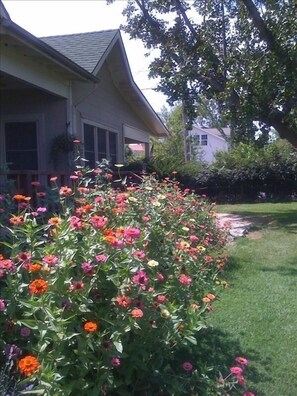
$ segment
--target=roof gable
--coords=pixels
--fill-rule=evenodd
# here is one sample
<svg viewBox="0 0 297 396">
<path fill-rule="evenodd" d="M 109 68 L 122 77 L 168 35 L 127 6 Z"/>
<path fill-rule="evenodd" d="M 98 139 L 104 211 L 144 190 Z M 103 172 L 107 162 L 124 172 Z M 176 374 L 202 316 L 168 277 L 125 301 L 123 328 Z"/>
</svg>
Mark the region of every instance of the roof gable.
<svg viewBox="0 0 297 396">
<path fill-rule="evenodd" d="M 90 73 L 93 73 L 97 65 L 104 56 L 105 56 L 118 33 L 118 30 L 108 30 L 104 31 L 84 33 L 45 37 L 39 38 L 44 42 L 86 70 Z"/>
<path fill-rule="evenodd" d="M 1 0 L 0 1 L 0 18 L 11 20 L 10 16 Z"/>
</svg>

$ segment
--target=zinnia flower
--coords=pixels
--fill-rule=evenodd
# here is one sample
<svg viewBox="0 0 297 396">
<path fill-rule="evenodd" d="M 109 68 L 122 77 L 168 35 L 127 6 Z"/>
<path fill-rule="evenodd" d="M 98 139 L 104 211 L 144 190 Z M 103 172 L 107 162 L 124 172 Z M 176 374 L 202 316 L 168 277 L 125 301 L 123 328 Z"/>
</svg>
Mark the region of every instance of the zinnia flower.
<svg viewBox="0 0 297 396">
<path fill-rule="evenodd" d="M 84 330 L 88 332 L 95 332 L 98 328 L 98 327 L 97 323 L 90 321 L 89 321 L 84 324 Z"/>
<path fill-rule="evenodd" d="M 5 308 L 5 303 L 3 299 L 0 299 L 0 311 L 3 311 Z"/>
<path fill-rule="evenodd" d="M 241 376 L 243 372 L 242 368 L 235 366 L 236 367 L 231 367 L 230 369 L 231 373 L 237 376 Z"/>
<path fill-rule="evenodd" d="M 180 284 L 181 282 L 183 285 L 187 285 L 187 286 L 191 284 L 192 282 L 192 278 L 184 274 L 181 274 L 179 277 Z"/>
<path fill-rule="evenodd" d="M 29 288 L 30 293 L 33 294 L 39 295 L 44 293 L 47 289 L 47 283 L 45 280 L 41 279 L 37 279 L 30 283 Z"/>
<path fill-rule="evenodd" d="M 122 364 L 121 363 L 120 357 L 113 357 L 111 360 L 111 365 L 114 367 L 118 367 Z"/>
<path fill-rule="evenodd" d="M 39 370 L 40 364 L 40 363 L 34 356 L 28 355 L 19 360 L 18 366 L 21 372 L 28 376 L 33 375 L 31 374 Z"/>
<path fill-rule="evenodd" d="M 236 357 L 235 360 L 236 362 L 244 366 L 247 366 L 248 364 L 248 360 L 246 358 L 242 357 Z"/>
<path fill-rule="evenodd" d="M 140 318 L 143 317 L 143 311 L 140 309 L 133 309 L 131 312 L 131 316 L 136 319 L 136 318 Z"/>
<path fill-rule="evenodd" d="M 187 361 L 185 362 L 184 362 L 182 366 L 184 370 L 190 372 L 188 371 L 192 371 L 193 367 L 191 363 Z"/>
<path fill-rule="evenodd" d="M 125 308 L 126 308 L 130 305 L 132 301 L 130 297 L 128 296 L 118 296 L 116 299 L 117 303 L 121 306 Z"/>
</svg>

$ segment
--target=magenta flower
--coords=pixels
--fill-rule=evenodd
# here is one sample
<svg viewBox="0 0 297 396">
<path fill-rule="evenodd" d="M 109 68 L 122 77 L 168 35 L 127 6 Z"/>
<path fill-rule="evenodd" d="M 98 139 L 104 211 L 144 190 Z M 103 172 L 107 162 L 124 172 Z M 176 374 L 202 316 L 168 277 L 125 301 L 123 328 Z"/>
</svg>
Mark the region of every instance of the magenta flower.
<svg viewBox="0 0 297 396">
<path fill-rule="evenodd" d="M 180 284 L 181 282 L 182 284 L 187 286 L 191 284 L 192 282 L 192 278 L 184 274 L 181 274 L 179 277 Z"/>
<path fill-rule="evenodd" d="M 93 270 L 93 267 L 91 263 L 87 262 L 84 263 L 83 264 L 82 262 L 81 267 L 84 273 L 88 274 L 92 274 Z"/>
<path fill-rule="evenodd" d="M 235 360 L 236 362 L 244 366 L 247 366 L 248 364 L 248 360 L 246 358 L 242 357 L 236 357 Z"/>
<path fill-rule="evenodd" d="M 0 311 L 3 311 L 5 308 L 5 303 L 3 299 L 0 299 Z"/>
<path fill-rule="evenodd" d="M 31 332 L 31 330 L 27 327 L 22 327 L 20 330 L 20 332 L 21 336 L 25 337 L 29 337 L 29 336 Z"/>
<path fill-rule="evenodd" d="M 127 238 L 139 238 L 141 234 L 141 231 L 138 229 L 133 227 L 129 227 L 124 230 L 124 236 Z"/>
<path fill-rule="evenodd" d="M 142 287 L 144 287 L 148 284 L 149 278 L 147 276 L 146 272 L 142 270 L 138 270 L 134 276 L 132 277 L 132 281 L 133 283 L 138 285 Z"/>
<path fill-rule="evenodd" d="M 237 376 L 241 376 L 243 372 L 243 369 L 239 367 L 235 366 L 236 367 L 231 367 L 230 369 L 231 373 Z"/>
<path fill-rule="evenodd" d="M 107 261 L 107 256 L 104 254 L 99 254 L 101 255 L 96 255 L 95 257 L 97 262 L 103 262 L 103 263 Z"/>
<path fill-rule="evenodd" d="M 44 263 L 51 267 L 54 267 L 58 262 L 59 261 L 57 256 L 51 254 L 46 256 L 41 260 L 44 262 Z"/>
<path fill-rule="evenodd" d="M 111 365 L 114 367 L 119 367 L 121 365 L 121 361 L 120 357 L 113 357 L 111 360 Z"/>
<path fill-rule="evenodd" d="M 247 391 L 243 393 L 243 396 L 255 396 L 255 394 L 254 393 L 250 391 Z"/>
<path fill-rule="evenodd" d="M 192 371 L 193 367 L 191 363 L 187 361 L 185 362 L 184 362 L 182 366 L 184 370 L 188 372 Z"/>
</svg>

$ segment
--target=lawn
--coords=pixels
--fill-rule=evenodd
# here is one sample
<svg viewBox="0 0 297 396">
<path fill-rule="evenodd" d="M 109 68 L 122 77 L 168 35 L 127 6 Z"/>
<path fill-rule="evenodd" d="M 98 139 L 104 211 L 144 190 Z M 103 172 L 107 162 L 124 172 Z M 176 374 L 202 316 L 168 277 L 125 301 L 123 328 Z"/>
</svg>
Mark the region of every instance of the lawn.
<svg viewBox="0 0 297 396">
<path fill-rule="evenodd" d="M 252 219 L 253 225 L 248 236 L 237 240 L 235 244 L 230 245 L 228 249 L 230 260 L 224 276 L 230 287 L 221 290 L 220 298 L 215 304 L 210 320 L 213 327 L 210 331 L 213 337 L 214 347 L 209 355 L 209 359 L 215 361 L 227 370 L 231 363 L 233 356 L 243 356 L 249 359 L 250 363 L 246 376 L 249 389 L 255 392 L 256 396 L 295 396 L 297 388 L 297 317 L 296 313 L 297 299 L 297 203 L 269 204 L 221 205 L 216 207 L 217 212 L 233 213 L 245 215 Z"/>
</svg>

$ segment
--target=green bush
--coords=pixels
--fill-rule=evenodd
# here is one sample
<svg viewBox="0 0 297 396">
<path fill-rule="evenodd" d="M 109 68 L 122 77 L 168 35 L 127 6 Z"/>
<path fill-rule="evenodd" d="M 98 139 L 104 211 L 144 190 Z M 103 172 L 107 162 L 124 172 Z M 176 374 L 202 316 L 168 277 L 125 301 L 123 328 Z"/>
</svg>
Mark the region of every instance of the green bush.
<svg viewBox="0 0 297 396">
<path fill-rule="evenodd" d="M 216 161 L 200 173 L 196 180 L 197 191 L 204 191 L 209 195 L 221 201 L 254 201 L 260 199 L 291 199 L 295 197 L 297 190 L 297 152 L 286 140 L 278 140 L 262 148 L 256 146 L 251 144 L 245 144 L 241 143 L 227 152 L 221 152 L 217 154 Z"/>
</svg>

